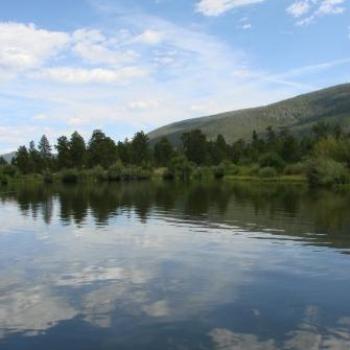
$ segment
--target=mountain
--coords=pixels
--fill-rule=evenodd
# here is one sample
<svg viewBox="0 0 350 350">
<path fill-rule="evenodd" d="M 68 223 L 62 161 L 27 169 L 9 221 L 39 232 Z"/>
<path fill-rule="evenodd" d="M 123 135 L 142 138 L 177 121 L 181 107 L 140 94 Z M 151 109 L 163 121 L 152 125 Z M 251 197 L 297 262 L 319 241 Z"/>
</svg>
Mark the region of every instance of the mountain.
<svg viewBox="0 0 350 350">
<path fill-rule="evenodd" d="M 15 156 L 16 152 L 11 152 L 13 153 L 9 153 L 1 155 L 0 156 L 1 156 L 9 163 L 11 163 L 12 160 Z"/>
<path fill-rule="evenodd" d="M 338 123 L 347 129 L 350 129 L 350 84 L 343 84 L 292 98 L 266 106 L 255 108 L 246 109 L 223 113 L 211 116 L 185 120 L 168 125 L 155 130 L 149 133 L 150 140 L 153 144 L 162 137 L 166 137 L 175 145 L 180 142 L 180 138 L 183 133 L 193 129 L 200 129 L 211 139 L 215 138 L 218 134 L 222 134 L 227 141 L 231 143 L 241 138 L 246 139 L 250 138 L 254 129 L 261 134 L 269 125 L 275 129 L 287 127 L 293 132 L 298 133 L 305 133 L 311 129 L 314 124 L 321 121 L 325 121 L 331 123 Z"/>
</svg>

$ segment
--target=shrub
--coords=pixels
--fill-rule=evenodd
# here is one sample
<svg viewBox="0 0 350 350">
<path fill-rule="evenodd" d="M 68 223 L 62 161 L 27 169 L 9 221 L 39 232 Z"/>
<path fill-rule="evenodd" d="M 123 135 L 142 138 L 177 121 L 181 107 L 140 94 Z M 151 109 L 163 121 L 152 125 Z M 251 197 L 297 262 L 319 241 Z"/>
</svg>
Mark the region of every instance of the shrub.
<svg viewBox="0 0 350 350">
<path fill-rule="evenodd" d="M 174 174 L 176 178 L 178 178 L 182 180 L 189 180 L 193 171 L 193 166 L 191 162 L 189 162 L 185 155 L 178 155 L 180 156 L 173 157 L 170 162 L 169 170 Z"/>
<path fill-rule="evenodd" d="M 167 169 L 163 172 L 162 176 L 163 180 L 174 180 L 175 178 L 175 174 L 168 169 Z"/>
<path fill-rule="evenodd" d="M 306 165 L 303 163 L 299 162 L 299 163 L 290 164 L 285 167 L 284 172 L 285 175 L 300 175 L 305 174 L 306 170 Z"/>
<path fill-rule="evenodd" d="M 283 160 L 278 154 L 274 152 L 269 152 L 271 153 L 267 153 L 261 156 L 259 160 L 259 163 L 261 167 L 272 167 L 276 169 L 282 169 L 285 165 L 284 161 Z"/>
<path fill-rule="evenodd" d="M 273 177 L 277 176 L 277 172 L 275 168 L 271 167 L 264 167 L 260 169 L 258 173 L 259 176 L 265 178 Z"/>
<path fill-rule="evenodd" d="M 79 174 L 77 170 L 75 169 L 70 169 L 62 171 L 61 176 L 61 181 L 64 183 L 77 183 L 79 180 Z"/>
<path fill-rule="evenodd" d="M 192 177 L 197 180 L 206 179 L 211 178 L 213 175 L 213 173 L 210 168 L 206 167 L 197 167 L 193 170 L 192 175 Z"/>
<path fill-rule="evenodd" d="M 229 164 L 226 168 L 226 173 L 232 175 L 238 175 L 240 171 L 239 165 L 238 167 L 236 164 Z"/>
<path fill-rule="evenodd" d="M 349 173 L 344 164 L 335 161 L 331 159 L 314 159 L 309 162 L 307 170 L 307 175 L 308 181 L 311 186 L 330 186 L 349 183 Z"/>
<path fill-rule="evenodd" d="M 3 174 L 10 177 L 14 177 L 16 175 L 17 171 L 16 167 L 12 165 L 8 165 L 10 164 L 2 166 L 2 170 Z"/>
<path fill-rule="evenodd" d="M 54 182 L 54 178 L 52 174 L 47 172 L 48 173 L 44 173 L 43 176 L 43 181 L 48 184 L 50 184 Z"/>
<path fill-rule="evenodd" d="M 108 180 L 108 175 L 106 171 L 102 166 L 98 165 L 89 171 L 90 176 L 95 180 L 100 181 L 104 181 Z"/>
<path fill-rule="evenodd" d="M 5 174 L 0 174 L 0 184 L 5 186 L 6 185 L 8 184 L 8 180 L 7 176 L 3 175 Z"/>
<path fill-rule="evenodd" d="M 150 178 L 151 176 L 151 171 L 147 169 L 132 165 L 134 166 L 129 166 L 122 169 L 121 175 L 121 179 L 125 181 L 136 180 L 145 180 Z"/>
<path fill-rule="evenodd" d="M 107 176 L 109 181 L 120 181 L 122 177 L 123 167 L 122 163 L 121 162 L 117 162 L 109 168 L 107 172 Z"/>
<path fill-rule="evenodd" d="M 253 176 L 258 174 L 260 170 L 260 167 L 258 165 L 254 164 L 246 168 L 244 172 L 246 173 L 243 175 Z"/>
<path fill-rule="evenodd" d="M 214 177 L 214 178 L 218 179 L 222 179 L 225 175 L 225 165 L 223 164 L 219 164 L 221 165 L 216 166 L 215 165 L 212 169 Z"/>
</svg>

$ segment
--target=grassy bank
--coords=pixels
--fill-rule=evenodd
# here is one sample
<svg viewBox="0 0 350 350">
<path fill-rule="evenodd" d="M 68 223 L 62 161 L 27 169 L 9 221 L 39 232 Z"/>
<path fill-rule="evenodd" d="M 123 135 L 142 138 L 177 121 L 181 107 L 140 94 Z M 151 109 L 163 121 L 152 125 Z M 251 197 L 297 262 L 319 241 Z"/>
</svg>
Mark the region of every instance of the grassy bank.
<svg viewBox="0 0 350 350">
<path fill-rule="evenodd" d="M 86 183 L 119 182 L 140 181 L 154 179 L 161 179 L 169 181 L 197 181 L 218 179 L 224 179 L 227 181 L 239 181 L 269 183 L 284 183 L 307 184 L 314 187 L 348 187 L 350 177 L 345 167 L 340 164 L 333 161 L 325 160 L 301 163 L 297 163 L 283 167 L 260 166 L 257 164 L 243 165 L 239 165 L 232 163 L 223 163 L 217 166 L 196 166 L 183 157 L 179 157 L 168 167 L 143 167 L 130 165 L 126 166 L 119 162 L 106 169 L 99 166 L 89 169 L 65 169 L 55 172 L 46 172 L 42 174 L 21 174 L 16 167 L 8 166 L 0 168 L 0 185 L 5 186 L 9 184 L 62 183 L 72 184 L 77 183 Z"/>
<path fill-rule="evenodd" d="M 307 184 L 307 180 L 306 176 L 302 175 L 282 175 L 270 177 L 263 177 L 248 175 L 229 175 L 225 177 L 226 180 L 235 181 L 244 181 L 265 182 L 290 182 L 303 184 Z"/>
</svg>

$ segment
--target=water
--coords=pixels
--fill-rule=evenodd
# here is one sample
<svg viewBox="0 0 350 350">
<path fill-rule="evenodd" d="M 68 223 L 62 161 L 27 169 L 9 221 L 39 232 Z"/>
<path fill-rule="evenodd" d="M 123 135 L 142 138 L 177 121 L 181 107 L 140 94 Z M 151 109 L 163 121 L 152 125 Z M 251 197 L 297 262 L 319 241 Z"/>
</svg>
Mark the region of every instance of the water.
<svg viewBox="0 0 350 350">
<path fill-rule="evenodd" d="M 310 192 L 305 187 L 289 186 L 219 183 L 187 185 L 145 182 L 121 185 L 63 186 L 4 188 L 0 191 L 0 349 L 70 350 L 125 349 L 218 349 L 222 350 L 249 349 L 265 350 L 288 349 L 350 349 L 350 193 Z"/>
</svg>

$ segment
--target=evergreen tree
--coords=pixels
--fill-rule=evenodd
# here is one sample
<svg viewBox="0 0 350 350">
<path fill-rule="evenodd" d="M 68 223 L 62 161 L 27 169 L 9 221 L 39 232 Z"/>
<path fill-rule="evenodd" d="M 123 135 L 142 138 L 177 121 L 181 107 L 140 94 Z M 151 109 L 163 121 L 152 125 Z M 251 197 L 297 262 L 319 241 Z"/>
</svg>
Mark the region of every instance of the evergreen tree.
<svg viewBox="0 0 350 350">
<path fill-rule="evenodd" d="M 123 142 L 119 141 L 117 145 L 117 148 L 119 157 L 123 164 L 127 164 L 131 163 L 131 145 L 128 139 L 124 139 L 126 140 Z"/>
<path fill-rule="evenodd" d="M 86 153 L 87 153 L 85 140 L 84 139 L 79 133 L 75 131 L 71 136 L 69 143 L 70 155 L 70 160 L 73 167 L 81 168 L 85 165 L 86 161 Z"/>
<path fill-rule="evenodd" d="M 292 135 L 290 133 L 287 129 L 281 130 L 280 139 L 281 146 L 280 151 L 280 155 L 284 161 L 289 162 L 295 162 L 299 160 L 300 158 L 300 149 L 299 144 L 295 137 Z"/>
<path fill-rule="evenodd" d="M 23 174 L 28 174 L 30 171 L 30 160 L 28 151 L 26 147 L 27 146 L 20 146 L 17 151 L 14 160 L 14 165 L 16 165 Z"/>
<path fill-rule="evenodd" d="M 229 147 L 226 142 L 224 138 L 220 133 L 216 138 L 215 142 L 213 142 L 209 144 L 209 148 L 211 156 L 211 163 L 215 165 L 219 164 L 224 160 L 229 158 Z"/>
<path fill-rule="evenodd" d="M 149 142 L 148 136 L 142 131 L 136 133 L 131 143 L 131 158 L 133 163 L 137 165 L 141 165 L 150 161 L 150 157 Z"/>
<path fill-rule="evenodd" d="M 197 164 L 198 165 L 204 164 L 207 159 L 207 140 L 205 134 L 203 134 L 201 130 L 197 129 L 186 133 L 182 134 L 182 142 L 184 153 L 188 160 Z"/>
<path fill-rule="evenodd" d="M 88 161 L 90 168 L 95 166 L 100 165 L 105 168 L 110 167 L 118 158 L 117 152 L 117 148 L 113 140 L 105 135 L 101 130 L 95 130 L 93 133 L 88 146 Z"/>
<path fill-rule="evenodd" d="M 0 156 L 0 166 L 3 166 L 9 164 L 7 162 L 3 156 Z"/>
<path fill-rule="evenodd" d="M 245 155 L 246 148 L 246 144 L 244 140 L 243 139 L 239 139 L 232 145 L 231 150 L 231 160 L 235 163 L 239 163 L 239 162 Z"/>
<path fill-rule="evenodd" d="M 163 166 L 167 166 L 168 165 L 170 160 L 173 156 L 174 154 L 174 150 L 171 144 L 167 138 L 165 137 L 164 137 L 156 143 L 154 147 L 154 159 L 157 165 Z"/>
<path fill-rule="evenodd" d="M 43 163 L 39 152 L 36 148 L 34 141 L 31 141 L 29 145 L 29 152 L 30 164 L 30 168 L 32 173 L 37 173 L 42 171 L 43 166 L 42 162 Z"/>
<path fill-rule="evenodd" d="M 48 139 L 47 139 L 46 135 L 43 135 L 39 142 L 38 148 L 39 150 L 42 162 L 43 168 L 42 170 L 47 170 L 51 168 L 52 164 L 52 152 L 51 154 L 52 149 Z"/>
<path fill-rule="evenodd" d="M 57 145 L 55 147 L 57 151 L 57 165 L 59 169 L 66 168 L 68 168 L 72 166 L 71 157 L 70 143 L 67 137 L 65 136 L 60 136 L 57 141 Z"/>
</svg>

